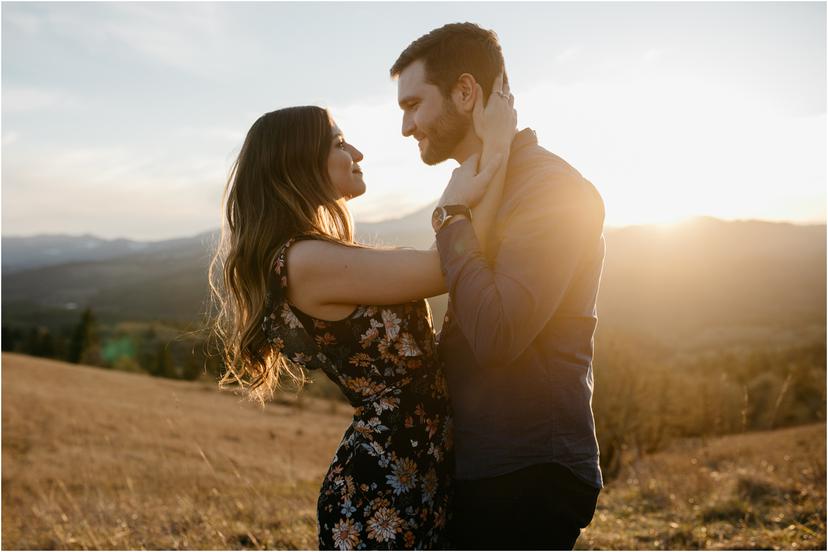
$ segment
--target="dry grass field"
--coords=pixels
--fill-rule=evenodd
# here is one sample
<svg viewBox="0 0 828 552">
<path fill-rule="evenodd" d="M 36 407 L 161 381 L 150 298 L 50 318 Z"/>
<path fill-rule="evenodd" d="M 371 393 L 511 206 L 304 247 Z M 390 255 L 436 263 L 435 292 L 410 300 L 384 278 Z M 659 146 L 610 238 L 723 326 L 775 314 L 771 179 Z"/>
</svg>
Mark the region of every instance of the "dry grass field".
<svg viewBox="0 0 828 552">
<path fill-rule="evenodd" d="M 799 550 L 826 550 L 826 427 L 824 423 L 785 429 L 676 443 L 664 451 L 627 463 L 620 477 L 602 492 L 594 520 L 578 541 L 578 549 L 636 549 Z"/>
<path fill-rule="evenodd" d="M 261 409 L 228 393 L 216 393 L 210 384 L 167 380 L 4 353 L 2 359 L 2 548 L 7 549 L 314 549 L 316 491 L 350 415 L 348 406 L 321 400 L 281 401 Z M 630 459 L 620 478 L 604 489 L 593 524 L 584 533 L 577 547 L 597 549 L 825 549 L 825 424 L 676 444 L 666 451 L 639 459 Z"/>
<path fill-rule="evenodd" d="M 289 404 L 270 404 L 263 410 L 226 392 L 218 393 L 208 384 L 176 381 L 2 353 L 2 545 L 4 549 L 174 549 L 315 548 L 315 506 L 318 487 L 350 417 L 347 406 L 321 401 L 303 400 L 301 409 Z"/>
</svg>

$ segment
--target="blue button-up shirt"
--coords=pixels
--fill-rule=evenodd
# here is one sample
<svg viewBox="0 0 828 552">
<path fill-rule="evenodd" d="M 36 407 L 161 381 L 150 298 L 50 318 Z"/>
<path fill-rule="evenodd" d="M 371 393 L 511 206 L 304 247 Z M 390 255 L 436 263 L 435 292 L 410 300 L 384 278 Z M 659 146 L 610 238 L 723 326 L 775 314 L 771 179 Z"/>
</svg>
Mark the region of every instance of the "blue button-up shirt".
<svg viewBox="0 0 828 552">
<path fill-rule="evenodd" d="M 513 140 L 502 201 L 496 217 L 488 258 L 483 254 L 470 222 L 462 220 L 446 226 L 437 233 L 437 243 L 450 297 L 449 311 L 440 336 L 440 351 L 444 360 L 455 420 L 456 474 L 459 479 L 477 479 L 506 474 L 535 464 L 559 462 L 593 487 L 603 486 L 591 403 L 593 388 L 593 337 L 597 322 L 596 301 L 604 255 L 604 203 L 595 188 L 565 161 L 539 146 L 534 131 L 525 128 Z"/>
</svg>

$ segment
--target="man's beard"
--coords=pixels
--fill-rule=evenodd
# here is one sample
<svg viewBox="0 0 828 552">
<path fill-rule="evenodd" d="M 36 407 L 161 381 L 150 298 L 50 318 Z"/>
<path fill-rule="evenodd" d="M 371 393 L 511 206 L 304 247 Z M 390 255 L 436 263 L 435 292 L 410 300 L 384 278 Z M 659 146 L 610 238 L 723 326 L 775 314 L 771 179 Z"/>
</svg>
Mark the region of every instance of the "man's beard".
<svg viewBox="0 0 828 552">
<path fill-rule="evenodd" d="M 425 133 L 428 140 L 428 147 L 421 154 L 422 161 L 429 165 L 434 165 L 442 162 L 449 158 L 458 144 L 465 136 L 471 123 L 471 119 L 462 115 L 450 99 L 444 99 L 442 112 L 433 125 L 427 128 Z"/>
</svg>

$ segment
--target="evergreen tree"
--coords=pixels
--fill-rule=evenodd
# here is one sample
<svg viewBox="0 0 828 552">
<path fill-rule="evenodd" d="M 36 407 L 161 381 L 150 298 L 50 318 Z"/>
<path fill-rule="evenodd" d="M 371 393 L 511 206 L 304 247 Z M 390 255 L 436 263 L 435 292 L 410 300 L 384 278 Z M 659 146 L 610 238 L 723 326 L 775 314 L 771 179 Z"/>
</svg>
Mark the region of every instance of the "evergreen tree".
<svg viewBox="0 0 828 552">
<path fill-rule="evenodd" d="M 28 331 L 24 342 L 23 351 L 24 353 L 35 356 L 43 356 L 40 354 L 39 331 L 37 327 L 33 325 Z"/>
<path fill-rule="evenodd" d="M 20 328 L 3 326 L 2 329 L 2 338 L 0 338 L 2 342 L 2 351 L 18 351 L 23 339 L 23 333 Z"/>
<path fill-rule="evenodd" d="M 95 365 L 100 364 L 100 356 L 97 323 L 91 309 L 87 307 L 82 314 L 81 319 L 75 329 L 70 344 L 68 358 L 69 362 L 91 364 Z"/>
<path fill-rule="evenodd" d="M 39 356 L 50 358 L 56 358 L 56 345 L 54 337 L 48 328 L 42 327 L 44 328 L 38 328 L 39 332 L 38 346 Z"/>
</svg>

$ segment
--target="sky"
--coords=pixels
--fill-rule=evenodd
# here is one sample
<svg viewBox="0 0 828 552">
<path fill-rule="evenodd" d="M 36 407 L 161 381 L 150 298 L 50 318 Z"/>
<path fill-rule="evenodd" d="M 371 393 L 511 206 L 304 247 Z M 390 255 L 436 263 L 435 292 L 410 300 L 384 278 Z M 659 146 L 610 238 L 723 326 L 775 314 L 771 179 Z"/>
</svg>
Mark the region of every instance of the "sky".
<svg viewBox="0 0 828 552">
<path fill-rule="evenodd" d="M 348 140 L 362 151 L 367 194 L 349 203 L 357 222 L 398 218 L 437 200 L 455 165 L 451 160 L 432 168 L 421 164 L 415 139 L 402 137 L 395 83 L 387 73 L 399 53 L 414 39 L 450 21 L 472 21 L 497 32 L 503 49 L 520 125 L 536 130 L 541 145 L 567 160 L 598 188 L 606 204 L 606 226 L 676 222 L 692 216 L 824 223 L 826 210 L 826 3 L 563 2 L 559 3 L 28 3 L 2 2 L 2 235 L 60 233 L 151 240 L 194 235 L 220 226 L 222 196 L 228 172 L 250 125 L 263 113 L 285 106 L 313 104 L 327 107 Z"/>
</svg>

